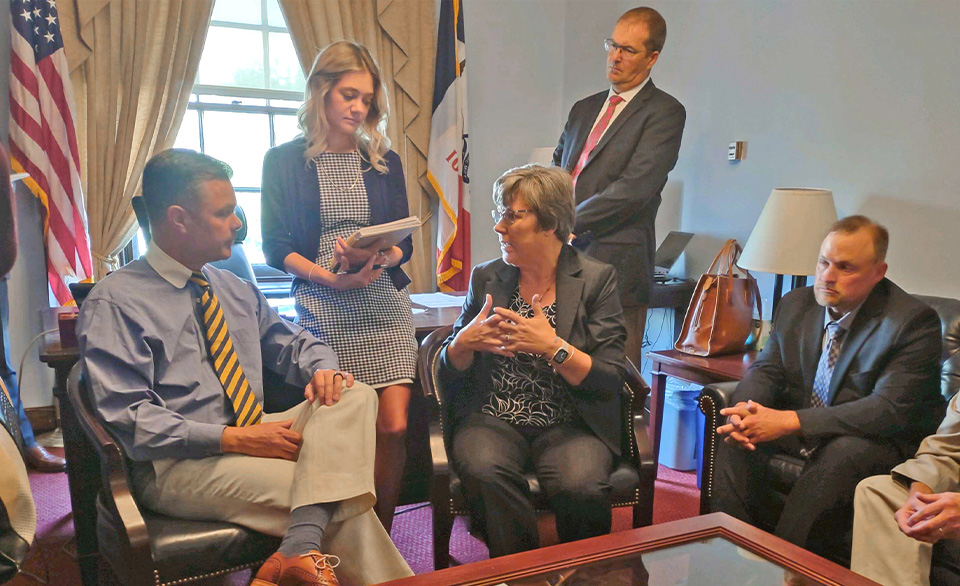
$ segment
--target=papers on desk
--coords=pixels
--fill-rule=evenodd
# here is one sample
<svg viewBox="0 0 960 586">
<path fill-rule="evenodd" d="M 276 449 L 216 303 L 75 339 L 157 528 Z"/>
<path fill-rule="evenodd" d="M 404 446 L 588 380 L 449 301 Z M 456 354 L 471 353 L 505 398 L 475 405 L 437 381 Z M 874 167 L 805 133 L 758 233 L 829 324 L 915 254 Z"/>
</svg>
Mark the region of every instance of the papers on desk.
<svg viewBox="0 0 960 586">
<path fill-rule="evenodd" d="M 411 300 L 413 304 L 428 308 L 462 307 L 465 297 L 452 295 L 444 293 L 422 293 L 411 295 Z"/>
</svg>

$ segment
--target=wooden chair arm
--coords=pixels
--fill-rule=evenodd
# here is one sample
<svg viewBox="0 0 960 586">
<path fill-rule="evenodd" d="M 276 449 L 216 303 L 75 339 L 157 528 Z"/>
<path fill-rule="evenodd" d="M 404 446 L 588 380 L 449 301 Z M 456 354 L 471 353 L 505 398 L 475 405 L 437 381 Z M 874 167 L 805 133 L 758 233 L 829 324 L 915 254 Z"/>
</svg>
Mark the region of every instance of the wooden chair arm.
<svg viewBox="0 0 960 586">
<path fill-rule="evenodd" d="M 644 382 L 639 372 L 629 359 L 626 359 L 627 375 L 625 382 L 625 387 L 630 393 L 628 422 L 632 436 L 631 441 L 635 449 L 634 464 L 639 468 L 642 462 L 656 462 L 656 456 L 653 452 L 653 446 L 648 433 L 649 420 L 645 406 L 650 390 L 649 386 Z"/>
<path fill-rule="evenodd" d="M 449 477 L 449 459 L 445 447 L 441 423 L 432 419 L 429 424 L 429 438 L 433 472 L 435 476 L 444 476 Z"/>
<path fill-rule="evenodd" d="M 705 417 L 703 451 L 701 469 L 701 486 L 700 509 L 701 515 L 710 512 L 710 500 L 714 486 L 714 463 L 719 440 L 715 430 L 721 423 L 720 410 L 727 407 L 738 384 L 737 382 L 725 382 L 705 386 L 699 398 L 699 406 Z"/>
<path fill-rule="evenodd" d="M 82 377 L 81 365 L 77 363 L 71 371 L 68 381 L 68 397 L 79 424 L 100 461 L 100 485 L 88 489 L 102 493 L 105 507 L 122 525 L 121 529 L 125 533 L 131 549 L 132 559 L 136 560 L 145 555 L 144 563 L 150 564 L 151 555 L 146 524 L 132 493 L 128 478 L 126 459 L 121 448 L 90 409 L 83 395 L 88 391 Z M 102 487 L 109 487 L 109 490 L 101 491 Z"/>
</svg>

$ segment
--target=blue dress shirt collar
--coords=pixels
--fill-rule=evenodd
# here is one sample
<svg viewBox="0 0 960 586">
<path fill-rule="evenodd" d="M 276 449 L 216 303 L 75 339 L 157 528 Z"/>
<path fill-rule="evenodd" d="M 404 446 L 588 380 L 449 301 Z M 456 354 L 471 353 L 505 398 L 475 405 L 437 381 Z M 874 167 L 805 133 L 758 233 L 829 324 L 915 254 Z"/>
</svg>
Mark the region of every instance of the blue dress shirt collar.
<svg viewBox="0 0 960 586">
<path fill-rule="evenodd" d="M 147 251 L 144 257 L 148 264 L 164 279 L 177 288 L 182 289 L 186 286 L 192 274 L 192 271 L 171 257 L 160 248 L 154 241 L 150 243 Z"/>
</svg>

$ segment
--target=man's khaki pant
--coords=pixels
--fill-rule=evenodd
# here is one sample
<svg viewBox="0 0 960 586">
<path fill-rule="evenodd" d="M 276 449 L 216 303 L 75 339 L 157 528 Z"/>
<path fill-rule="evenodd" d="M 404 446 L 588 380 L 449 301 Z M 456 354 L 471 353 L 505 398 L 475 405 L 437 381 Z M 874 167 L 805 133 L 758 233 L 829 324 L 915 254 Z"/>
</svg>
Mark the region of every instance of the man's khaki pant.
<svg viewBox="0 0 960 586">
<path fill-rule="evenodd" d="M 303 505 L 336 502 L 342 503 L 325 532 L 323 541 L 324 553 L 337 555 L 341 561 L 335 572 L 343 585 L 372 584 L 413 575 L 371 508 L 376 501 L 373 479 L 377 407 L 377 393 L 367 385 L 357 383 L 344 391 L 341 400 L 333 406 L 304 402 L 283 413 L 263 415 L 265 422 L 295 419 L 292 429 L 304 435 L 298 462 L 231 454 L 195 460 L 165 460 L 153 462 L 157 481 L 143 490 L 142 497 L 149 508 L 171 516 L 194 519 L 229 521 L 270 535 L 283 536 L 287 528 L 290 510 Z"/>
<path fill-rule="evenodd" d="M 897 482 L 889 475 L 869 477 L 860 482 L 856 489 L 854 527 L 851 561 L 852 570 L 885 586 L 930 586 L 932 546 L 904 535 L 897 524 L 893 514 L 906 502 L 908 495 L 908 489 Z"/>
</svg>

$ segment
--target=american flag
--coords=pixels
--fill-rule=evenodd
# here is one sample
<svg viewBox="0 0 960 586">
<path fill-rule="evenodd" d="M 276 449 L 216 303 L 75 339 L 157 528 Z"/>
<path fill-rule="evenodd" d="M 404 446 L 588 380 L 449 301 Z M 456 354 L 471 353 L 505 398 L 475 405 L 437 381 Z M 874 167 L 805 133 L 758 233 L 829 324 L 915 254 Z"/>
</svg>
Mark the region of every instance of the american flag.
<svg viewBox="0 0 960 586">
<path fill-rule="evenodd" d="M 10 138 L 11 164 L 15 172 L 29 173 L 25 183 L 40 200 L 45 210 L 44 225 L 48 279 L 51 290 L 58 303 L 62 305 L 73 300 L 66 284 L 92 277 L 91 256 L 79 176 L 79 152 L 75 127 L 76 113 L 55 0 L 10 0 L 12 25 L 11 32 L 12 48 L 10 58 Z"/>
</svg>

